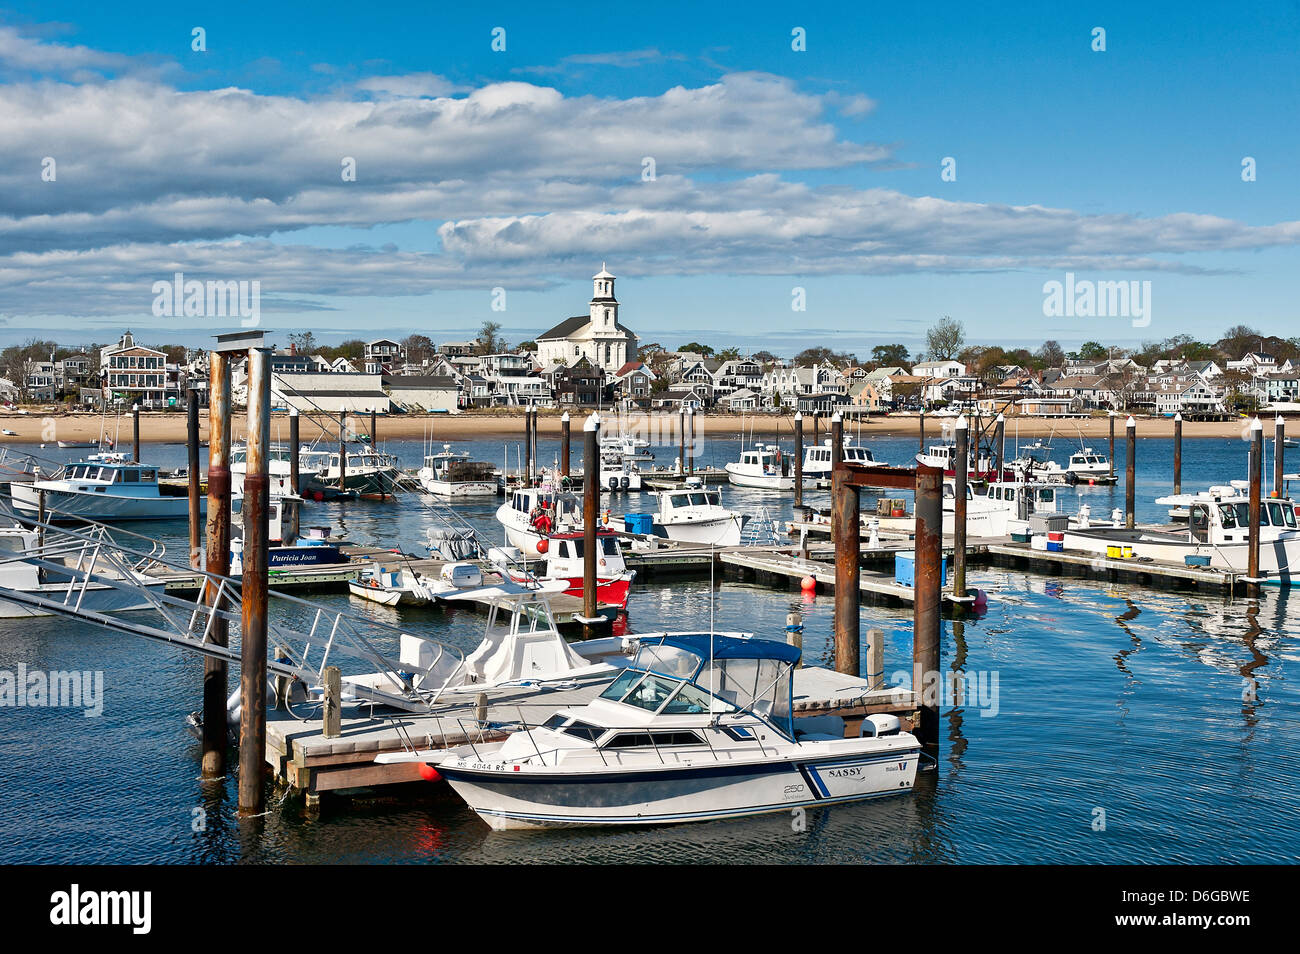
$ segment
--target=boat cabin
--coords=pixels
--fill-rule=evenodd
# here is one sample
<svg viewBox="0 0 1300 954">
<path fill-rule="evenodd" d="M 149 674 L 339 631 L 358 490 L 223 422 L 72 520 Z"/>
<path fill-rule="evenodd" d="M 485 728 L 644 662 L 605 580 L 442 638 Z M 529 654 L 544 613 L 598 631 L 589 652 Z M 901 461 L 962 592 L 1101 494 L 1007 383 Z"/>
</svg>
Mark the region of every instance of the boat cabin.
<svg viewBox="0 0 1300 954">
<path fill-rule="evenodd" d="M 86 462 L 77 462 L 67 465 L 57 479 L 69 484 L 76 484 L 66 489 L 83 492 L 106 493 L 112 488 L 112 493 L 116 495 L 138 493 L 156 495 L 158 482 L 156 468 L 137 464 Z"/>
<path fill-rule="evenodd" d="M 832 456 L 833 446 L 828 439 L 823 445 L 810 447 L 805 453 L 804 469 L 812 471 L 829 471 L 833 465 Z M 867 448 L 850 444 L 846 441 L 842 451 L 842 460 L 848 463 L 868 465 L 876 462 L 872 452 Z"/>
<path fill-rule="evenodd" d="M 1205 543 L 1223 543 L 1244 542 L 1249 540 L 1250 512 L 1249 498 L 1241 495 L 1214 499 L 1213 494 L 1202 494 L 1191 500 L 1189 512 L 1189 531 L 1192 540 Z M 1300 529 L 1294 502 L 1284 498 L 1265 498 L 1260 502 L 1260 520 L 1261 540 L 1273 540 L 1284 534 L 1294 533 Z"/>
<path fill-rule="evenodd" d="M 783 455 L 778 447 L 772 445 L 767 447 L 759 447 L 753 450 L 742 451 L 740 465 L 753 473 L 761 473 L 765 475 L 788 474 L 790 467 L 789 456 Z"/>
<path fill-rule="evenodd" d="M 683 511 L 691 508 L 714 507 L 721 507 L 719 490 L 708 490 L 701 486 L 658 491 L 659 509 L 662 516 L 674 511 Z"/>
</svg>

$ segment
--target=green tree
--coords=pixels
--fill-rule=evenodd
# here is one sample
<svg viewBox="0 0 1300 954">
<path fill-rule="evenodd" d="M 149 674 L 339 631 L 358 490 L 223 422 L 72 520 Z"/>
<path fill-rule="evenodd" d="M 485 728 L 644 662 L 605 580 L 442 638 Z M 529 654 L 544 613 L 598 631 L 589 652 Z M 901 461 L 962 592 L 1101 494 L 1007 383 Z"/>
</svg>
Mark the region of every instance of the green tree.
<svg viewBox="0 0 1300 954">
<path fill-rule="evenodd" d="M 902 344 L 894 344 L 878 345 L 872 348 L 871 354 L 873 363 L 880 367 L 907 366 L 909 353 L 908 348 Z"/>
</svg>

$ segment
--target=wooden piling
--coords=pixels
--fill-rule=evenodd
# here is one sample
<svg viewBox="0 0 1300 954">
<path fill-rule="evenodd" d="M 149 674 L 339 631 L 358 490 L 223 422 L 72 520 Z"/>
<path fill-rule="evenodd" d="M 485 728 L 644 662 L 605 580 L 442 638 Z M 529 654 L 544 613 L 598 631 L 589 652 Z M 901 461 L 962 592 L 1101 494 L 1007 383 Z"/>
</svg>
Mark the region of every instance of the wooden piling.
<svg viewBox="0 0 1300 954">
<path fill-rule="evenodd" d="M 1251 434 L 1249 472 L 1249 520 L 1248 543 L 1248 592 L 1256 597 L 1259 592 L 1260 568 L 1260 538 L 1262 494 L 1263 428 L 1260 418 L 1255 417 L 1250 426 Z"/>
<path fill-rule="evenodd" d="M 141 462 L 141 444 L 139 407 L 138 403 L 133 404 L 133 460 L 138 463 Z"/>
<path fill-rule="evenodd" d="M 968 426 L 965 416 L 961 414 L 956 422 L 955 441 L 954 534 L 954 594 L 958 597 L 966 597 L 966 577 L 967 563 L 966 544 L 967 492 L 968 468 L 963 463 L 968 461 L 969 449 Z"/>
<path fill-rule="evenodd" d="M 1183 423 L 1181 413 L 1177 412 L 1174 417 L 1173 446 L 1173 494 L 1181 494 L 1182 446 L 1182 439 Z"/>
<path fill-rule="evenodd" d="M 925 411 L 923 405 L 920 410 L 919 417 L 918 448 L 918 453 L 924 453 L 925 429 Z"/>
<path fill-rule="evenodd" d="M 190 566 L 197 569 L 202 567 L 202 537 L 199 463 L 200 457 L 199 398 L 196 389 L 190 388 L 187 392 L 187 475 Z"/>
<path fill-rule="evenodd" d="M 683 405 L 679 413 L 679 450 L 677 471 L 679 476 L 684 477 L 686 461 L 685 459 L 686 449 L 686 440 L 685 436 L 686 422 L 686 410 Z"/>
<path fill-rule="evenodd" d="M 583 588 L 583 616 L 588 620 L 595 620 L 598 612 L 597 581 L 598 540 L 597 536 L 600 487 L 599 480 L 599 442 L 600 420 L 598 414 L 592 414 L 586 420 L 584 427 L 583 535 L 584 539 Z"/>
<path fill-rule="evenodd" d="M 843 461 L 843 422 L 842 417 L 837 411 L 831 418 L 831 453 L 832 469 Z"/>
<path fill-rule="evenodd" d="M 921 465 L 917 469 L 915 499 L 915 559 L 913 648 L 914 688 L 921 700 L 919 726 L 915 733 L 923 746 L 936 751 L 939 739 L 939 656 L 942 586 L 942 492 L 943 472 L 941 468 Z"/>
<path fill-rule="evenodd" d="M 867 687 L 868 691 L 884 688 L 884 671 L 883 652 L 884 634 L 882 630 L 877 628 L 867 630 L 866 643 L 866 653 L 867 657 L 865 677 L 867 681 Z"/>
<path fill-rule="evenodd" d="M 1279 413 L 1275 419 L 1273 492 L 1280 497 L 1283 492 L 1284 482 L 1284 465 L 1285 425 L 1283 417 Z"/>
<path fill-rule="evenodd" d="M 215 351 L 210 354 L 209 371 L 209 422 L 205 569 L 208 573 L 224 576 L 228 575 L 230 562 L 231 478 L 229 467 L 231 439 L 230 404 L 230 365 L 228 353 Z M 227 731 L 227 664 L 225 660 L 205 656 L 203 690 L 202 773 L 204 778 L 218 778 L 225 774 Z M 213 617 L 208 638 L 217 646 L 228 646 L 228 621 Z M 213 608 L 217 603 L 217 585 L 205 578 L 204 603 Z"/>
<path fill-rule="evenodd" d="M 801 412 L 796 411 L 794 418 L 795 485 L 794 492 L 794 505 L 799 508 L 803 503 L 803 459 L 804 455 L 803 442 L 803 418 Z"/>
<path fill-rule="evenodd" d="M 858 488 L 850 483 L 848 470 L 841 461 L 832 471 L 832 534 L 834 542 L 836 574 L 834 597 L 834 654 L 836 671 L 858 676 L 860 667 L 860 577 L 859 554 L 860 528 Z"/>
<path fill-rule="evenodd" d="M 370 444 L 371 448 L 377 450 L 378 446 L 377 429 L 377 412 L 373 407 L 370 412 L 370 426 L 369 430 Z"/>
<path fill-rule="evenodd" d="M 290 464 L 289 487 L 291 493 L 295 495 L 300 494 L 300 421 L 299 410 L 295 407 L 291 407 L 289 411 L 289 440 Z"/>
<path fill-rule="evenodd" d="M 241 814 L 259 814 L 263 806 L 262 772 L 265 764 L 268 621 L 268 539 L 271 377 L 270 370 L 270 349 L 256 346 L 248 351 L 248 419 L 246 465 L 242 506 L 243 534 L 241 593 L 241 698 L 238 806 Z"/>
<path fill-rule="evenodd" d="M 341 670 L 336 666 L 326 666 L 323 673 L 322 737 L 327 738 L 338 738 L 341 734 Z"/>
<path fill-rule="evenodd" d="M 347 455 L 346 438 L 346 412 L 340 412 L 339 423 L 339 466 L 338 489 L 341 494 L 346 488 Z"/>
<path fill-rule="evenodd" d="M 1108 477 L 1112 482 L 1115 477 L 1115 419 L 1116 413 L 1113 408 L 1108 410 L 1109 444 L 1109 457 Z"/>
<path fill-rule="evenodd" d="M 1004 471 L 1004 446 L 1005 416 L 1000 412 L 996 419 L 994 441 L 995 445 L 994 449 L 996 464 L 994 472 L 996 480 L 1002 480 Z"/>
<path fill-rule="evenodd" d="M 1135 468 L 1136 446 L 1136 426 L 1134 418 L 1130 415 L 1127 419 L 1126 426 L 1126 466 L 1125 470 L 1126 480 L 1125 495 L 1126 529 L 1135 529 Z"/>
<path fill-rule="evenodd" d="M 563 414 L 561 420 L 562 427 L 561 432 L 561 457 L 560 464 L 562 477 L 570 477 L 570 457 L 571 423 L 569 412 L 566 410 Z"/>
<path fill-rule="evenodd" d="M 687 426 L 688 430 L 687 441 L 687 475 L 694 475 L 695 465 L 695 412 L 693 407 L 688 407 L 687 412 Z"/>
</svg>

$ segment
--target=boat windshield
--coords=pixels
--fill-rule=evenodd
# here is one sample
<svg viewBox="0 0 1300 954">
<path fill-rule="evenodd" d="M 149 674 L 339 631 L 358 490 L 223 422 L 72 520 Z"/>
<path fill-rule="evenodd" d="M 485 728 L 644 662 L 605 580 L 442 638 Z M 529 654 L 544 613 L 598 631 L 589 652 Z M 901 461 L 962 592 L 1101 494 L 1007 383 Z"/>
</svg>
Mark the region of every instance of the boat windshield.
<svg viewBox="0 0 1300 954">
<path fill-rule="evenodd" d="M 738 708 L 746 709 L 766 719 L 789 738 L 793 738 L 791 695 L 792 665 L 776 659 L 725 658 L 710 660 L 697 678 L 697 682 L 717 697 Z"/>
<path fill-rule="evenodd" d="M 695 685 L 682 679 L 673 679 L 655 673 L 627 670 L 602 693 L 602 697 L 654 713 L 673 714 L 699 714 L 729 710 L 731 706 L 725 706 Z"/>
</svg>

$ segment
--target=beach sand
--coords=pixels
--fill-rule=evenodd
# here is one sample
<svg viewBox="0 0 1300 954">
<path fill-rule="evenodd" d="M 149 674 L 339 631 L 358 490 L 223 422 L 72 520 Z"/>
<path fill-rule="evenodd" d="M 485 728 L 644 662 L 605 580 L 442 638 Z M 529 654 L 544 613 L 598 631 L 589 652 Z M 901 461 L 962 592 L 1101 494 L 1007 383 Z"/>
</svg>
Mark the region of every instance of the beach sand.
<svg viewBox="0 0 1300 954">
<path fill-rule="evenodd" d="M 381 445 L 385 439 L 421 439 L 432 433 L 435 440 L 452 442 L 466 439 L 523 437 L 523 416 L 518 409 L 467 412 L 455 415 L 408 414 L 378 417 L 376 428 Z M 96 413 L 43 413 L 38 409 L 26 414 L 0 414 L 0 428 L 16 433 L 0 436 L 0 444 L 98 440 L 102 428 L 121 445 L 132 442 L 132 422 L 130 414 L 103 423 Z M 1007 418 L 1006 436 L 1080 438 L 1099 447 L 1108 436 L 1108 420 L 1105 416 L 1085 419 Z M 732 440 L 742 432 L 787 439 L 793 435 L 793 419 L 786 415 L 742 416 L 729 414 L 695 416 L 697 432 L 705 437 L 712 433 Z M 141 442 L 185 442 L 187 416 L 182 412 L 143 412 L 141 416 Z M 846 423 L 846 429 L 868 441 L 873 436 L 918 436 L 919 422 L 916 416 L 887 416 Z M 1183 431 L 1186 438 L 1240 438 L 1250 421 L 1243 418 L 1222 422 L 1185 421 Z M 303 415 L 300 425 L 301 440 L 308 443 L 324 433 L 334 438 L 338 431 L 337 417 Z M 653 414 L 640 433 L 663 436 L 659 443 L 675 443 L 677 414 Z M 1136 418 L 1138 437 L 1172 437 L 1174 423 L 1168 418 Z M 539 412 L 539 434 L 557 437 L 561 431 L 560 412 Z M 944 426 L 950 428 L 954 418 L 926 415 L 926 436 L 938 438 Z M 289 428 L 287 414 L 274 414 L 271 423 L 272 439 L 287 440 Z M 246 435 L 246 412 L 238 408 L 231 416 L 236 442 Z M 349 425 L 357 434 L 369 432 L 369 415 L 349 417 Z M 571 426 L 574 442 L 580 441 L 584 415 L 574 413 Z M 1125 416 L 1116 416 L 1116 440 L 1123 440 Z M 207 409 L 200 413 L 201 438 L 207 440 Z M 829 430 L 829 417 L 819 417 L 819 434 L 824 437 Z M 1294 436 L 1300 434 L 1300 422 L 1292 421 L 1288 431 Z M 805 416 L 805 438 L 811 440 L 811 421 Z M 1272 437 L 1272 418 L 1265 421 L 1266 436 Z M 614 425 L 612 415 L 606 415 L 606 427 Z"/>
</svg>

